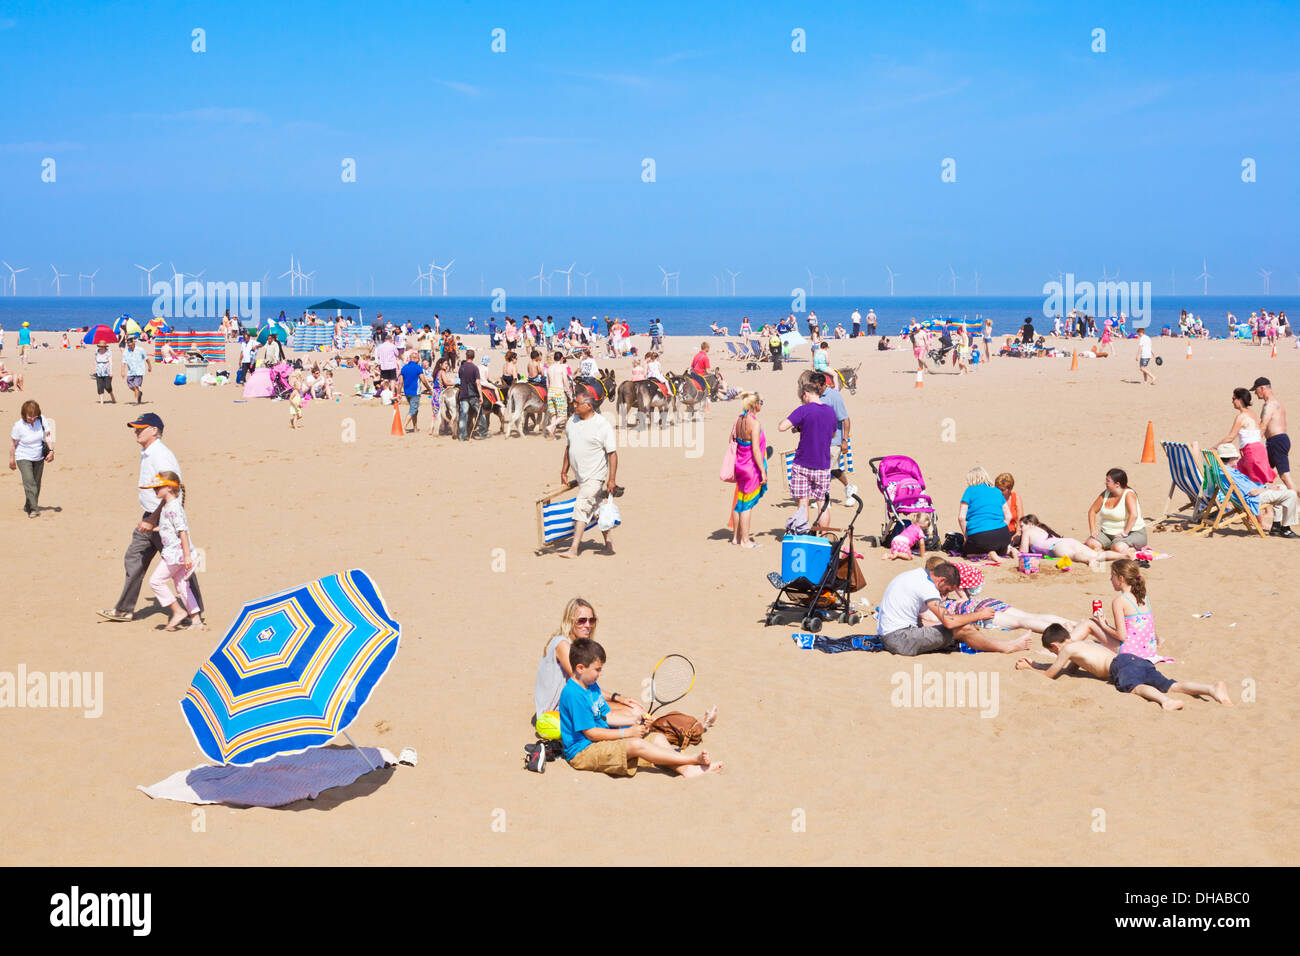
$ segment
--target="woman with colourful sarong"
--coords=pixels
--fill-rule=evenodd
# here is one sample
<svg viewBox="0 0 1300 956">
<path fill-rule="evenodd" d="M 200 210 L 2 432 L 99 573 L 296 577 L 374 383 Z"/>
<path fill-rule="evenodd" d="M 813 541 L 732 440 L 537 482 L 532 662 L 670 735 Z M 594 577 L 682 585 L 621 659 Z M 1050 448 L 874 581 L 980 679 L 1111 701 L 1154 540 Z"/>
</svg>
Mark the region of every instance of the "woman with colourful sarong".
<svg viewBox="0 0 1300 956">
<path fill-rule="evenodd" d="M 733 426 L 732 438 L 737 444 L 735 461 L 736 492 L 734 506 L 734 526 L 732 544 L 749 549 L 760 547 L 750 536 L 751 512 L 766 490 L 768 481 L 766 459 L 767 448 L 765 435 L 757 418 L 757 411 L 764 405 L 759 393 L 746 391 L 741 397 L 742 413 Z"/>
</svg>

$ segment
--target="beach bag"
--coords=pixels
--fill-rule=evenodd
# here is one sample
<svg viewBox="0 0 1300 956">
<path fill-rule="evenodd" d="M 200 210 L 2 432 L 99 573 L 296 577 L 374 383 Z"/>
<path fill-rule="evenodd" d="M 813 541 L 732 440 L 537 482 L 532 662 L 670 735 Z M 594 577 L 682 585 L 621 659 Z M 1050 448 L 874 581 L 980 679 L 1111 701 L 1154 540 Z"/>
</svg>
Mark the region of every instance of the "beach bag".
<svg viewBox="0 0 1300 956">
<path fill-rule="evenodd" d="M 785 526 L 786 534 L 802 535 L 806 535 L 811 529 L 810 523 L 808 519 L 808 511 L 806 506 L 800 506 L 794 515 L 787 519 Z"/>
<path fill-rule="evenodd" d="M 946 553 L 955 553 L 960 554 L 964 553 L 965 545 L 965 540 L 963 535 L 957 532 L 950 532 L 944 538 L 939 550 Z"/>
<path fill-rule="evenodd" d="M 181 385 L 185 385 L 187 382 L 187 375 L 183 373 L 175 375 L 174 381 L 174 385 L 180 386 Z"/>
<path fill-rule="evenodd" d="M 651 725 L 651 731 L 663 734 L 671 745 L 678 750 L 701 743 L 705 729 L 698 719 L 684 713 L 674 711 L 658 716 Z"/>
<path fill-rule="evenodd" d="M 719 479 L 724 482 L 731 483 L 735 483 L 737 479 L 736 473 L 737 442 L 733 435 L 729 441 L 729 445 L 720 468 Z"/>
<path fill-rule="evenodd" d="M 597 527 L 602 532 L 608 532 L 621 523 L 621 516 L 617 505 L 607 499 L 599 508 L 597 514 Z"/>
</svg>

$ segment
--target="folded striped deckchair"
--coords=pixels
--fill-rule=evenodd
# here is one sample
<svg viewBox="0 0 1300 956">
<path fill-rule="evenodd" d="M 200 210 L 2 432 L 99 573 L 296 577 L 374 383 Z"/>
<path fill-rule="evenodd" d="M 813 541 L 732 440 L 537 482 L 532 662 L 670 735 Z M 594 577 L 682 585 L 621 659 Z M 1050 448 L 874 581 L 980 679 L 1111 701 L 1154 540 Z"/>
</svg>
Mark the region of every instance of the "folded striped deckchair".
<svg viewBox="0 0 1300 956">
<path fill-rule="evenodd" d="M 1176 530 L 1187 531 L 1199 527 L 1203 513 L 1211 503 L 1211 498 L 1203 489 L 1199 446 L 1193 442 L 1190 447 L 1187 443 L 1166 441 L 1161 443 L 1167 458 L 1171 480 L 1171 484 L 1163 513 L 1156 526 L 1158 530 L 1167 530 L 1161 525 L 1167 525 L 1172 519 L 1181 519 L 1188 522 Z M 1189 498 L 1189 502 L 1171 511 L 1175 494 L 1179 490 Z M 1190 516 L 1183 514 L 1189 508 L 1193 509 Z"/>
<path fill-rule="evenodd" d="M 559 541 L 572 537 L 574 521 L 573 514 L 577 496 L 575 487 L 564 487 L 549 493 L 536 502 L 537 514 L 538 546 L 544 548 Z M 597 526 L 598 520 L 594 513 L 583 531 L 588 531 Z"/>
<path fill-rule="evenodd" d="M 1227 468 L 1215 450 L 1203 450 L 1206 467 L 1204 489 L 1213 497 L 1213 503 L 1197 533 L 1211 535 L 1220 528 L 1239 518 L 1261 537 L 1267 537 L 1258 519 L 1259 506 L 1258 493 L 1262 486 L 1252 481 L 1234 469 Z M 1213 522 L 1208 522 L 1212 514 Z"/>
<path fill-rule="evenodd" d="M 852 441 L 850 437 L 846 450 L 841 453 L 836 467 L 849 472 L 853 472 Z M 782 453 L 786 480 L 787 493 L 790 494 L 792 475 L 793 461 L 796 451 L 792 450 Z"/>
</svg>

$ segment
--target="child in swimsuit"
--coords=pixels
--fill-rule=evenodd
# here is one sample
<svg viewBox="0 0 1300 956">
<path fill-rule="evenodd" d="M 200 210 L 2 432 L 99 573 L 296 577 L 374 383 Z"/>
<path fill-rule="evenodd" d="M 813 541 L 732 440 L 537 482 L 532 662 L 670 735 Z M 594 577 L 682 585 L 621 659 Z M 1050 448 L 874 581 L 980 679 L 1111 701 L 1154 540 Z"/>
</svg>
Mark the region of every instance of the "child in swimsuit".
<svg viewBox="0 0 1300 956">
<path fill-rule="evenodd" d="M 1170 661 L 1174 659 L 1160 654 L 1160 641 L 1156 633 L 1153 613 L 1147 597 L 1146 583 L 1135 560 L 1121 559 L 1114 563 L 1111 570 L 1111 585 L 1118 594 L 1112 602 L 1112 624 L 1096 618 L 1091 619 L 1091 634 L 1111 650 L 1155 662 Z"/>
<path fill-rule="evenodd" d="M 913 556 L 913 549 L 919 547 L 919 558 L 926 558 L 925 536 L 930 524 L 930 515 L 923 513 L 913 514 L 903 529 L 891 539 L 890 551 L 882 556 L 882 560 L 911 560 Z"/>
</svg>

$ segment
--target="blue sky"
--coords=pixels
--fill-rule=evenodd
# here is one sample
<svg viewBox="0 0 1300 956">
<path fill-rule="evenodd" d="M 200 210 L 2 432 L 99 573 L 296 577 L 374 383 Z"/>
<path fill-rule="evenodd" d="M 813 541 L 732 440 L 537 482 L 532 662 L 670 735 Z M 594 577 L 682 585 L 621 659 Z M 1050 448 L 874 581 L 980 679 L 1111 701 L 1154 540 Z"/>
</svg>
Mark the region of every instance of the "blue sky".
<svg viewBox="0 0 1300 956">
<path fill-rule="evenodd" d="M 447 285 L 451 294 L 477 294 L 480 279 L 518 293 L 540 265 L 591 270 L 603 293 L 659 291 L 659 265 L 681 272 L 681 294 L 711 294 L 724 267 L 741 271 L 740 294 L 785 294 L 813 270 L 851 293 L 883 293 L 892 266 L 898 294 L 934 295 L 951 264 L 966 295 L 978 269 L 982 294 L 1032 294 L 1060 270 L 1096 280 L 1104 267 L 1167 293 L 1172 269 L 1181 293 L 1208 259 L 1212 292 L 1262 292 L 1261 268 L 1273 270 L 1272 291 L 1296 293 L 1300 270 L 1300 71 L 1293 62 L 1300 4 L 1097 4 L 949 3 L 876 9 L 866 3 L 736 4 L 362 4 L 0 4 L 0 258 L 42 273 L 100 270 L 97 293 L 135 293 L 135 263 L 175 260 L 179 269 L 225 280 L 279 276 L 292 253 L 317 274 L 317 293 L 364 291 L 413 294 L 416 264 L 457 258 Z M 340 182 L 342 159 L 356 159 L 357 182 Z M 55 158 L 57 182 L 41 183 L 42 158 Z M 506 53 L 491 53 L 491 30 L 506 29 Z M 807 53 L 791 52 L 792 29 L 806 30 Z M 1241 182 L 1242 158 L 1256 160 L 1257 182 Z M 941 162 L 955 159 L 957 182 L 940 182 Z M 1106 30 L 1106 53 L 1091 53 L 1092 30 Z M 206 30 L 206 53 L 191 52 L 193 28 Z M 641 182 L 643 158 L 656 160 L 656 182 Z"/>
</svg>

